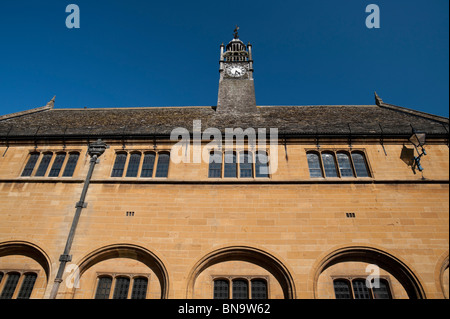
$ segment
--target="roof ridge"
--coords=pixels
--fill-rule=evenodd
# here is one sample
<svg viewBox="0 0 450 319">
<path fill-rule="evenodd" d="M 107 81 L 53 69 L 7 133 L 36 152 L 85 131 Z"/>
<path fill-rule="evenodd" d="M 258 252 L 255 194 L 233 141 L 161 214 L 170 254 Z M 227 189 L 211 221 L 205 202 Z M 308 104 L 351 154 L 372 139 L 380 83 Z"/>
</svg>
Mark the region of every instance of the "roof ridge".
<svg viewBox="0 0 450 319">
<path fill-rule="evenodd" d="M 56 96 L 54 96 L 46 105 L 41 107 L 35 108 L 28 110 L 17 112 L 0 116 L 0 121 L 13 118 L 36 113 L 51 110 L 54 108 Z"/>
<path fill-rule="evenodd" d="M 378 106 L 396 111 L 405 113 L 424 118 L 435 121 L 441 123 L 449 124 L 449 119 L 445 117 L 428 113 L 404 107 L 391 104 L 383 102 L 381 102 Z"/>
</svg>

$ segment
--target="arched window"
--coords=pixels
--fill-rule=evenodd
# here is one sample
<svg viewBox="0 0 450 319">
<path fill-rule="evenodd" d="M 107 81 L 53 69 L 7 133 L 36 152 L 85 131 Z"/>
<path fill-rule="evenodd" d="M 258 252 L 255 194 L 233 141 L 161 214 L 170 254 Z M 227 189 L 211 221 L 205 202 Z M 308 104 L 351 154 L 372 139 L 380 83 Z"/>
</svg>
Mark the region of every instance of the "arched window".
<svg viewBox="0 0 450 319">
<path fill-rule="evenodd" d="M 138 277 L 133 279 L 133 287 L 131 297 L 131 299 L 146 299 L 148 283 L 148 279 L 143 277 Z"/>
<path fill-rule="evenodd" d="M 125 153 L 118 153 L 116 156 L 116 158 L 112 172 L 111 177 L 122 177 L 123 175 L 124 170 L 127 157 L 127 154 Z"/>
<path fill-rule="evenodd" d="M 311 178 L 323 177 L 319 154 L 314 152 L 309 152 L 308 154 L 307 152 L 307 157 L 310 175 Z"/>
<path fill-rule="evenodd" d="M 104 276 L 99 278 L 98 283 L 95 299 L 109 299 L 110 292 L 112 283 L 112 278 L 108 276 Z"/>
<path fill-rule="evenodd" d="M 66 165 L 65 169 L 63 173 L 63 177 L 72 177 L 74 173 L 79 157 L 79 153 L 75 152 L 76 153 L 70 153 L 69 158 Z"/>
<path fill-rule="evenodd" d="M 240 155 L 239 163 L 240 167 L 240 177 L 243 178 L 252 178 L 253 176 L 253 156 L 251 152 L 241 152 Z"/>
<path fill-rule="evenodd" d="M 158 159 L 158 163 L 156 172 L 155 177 L 167 178 L 168 176 L 168 172 L 170 160 L 170 155 L 167 153 L 159 153 Z"/>
<path fill-rule="evenodd" d="M 39 158 L 40 154 L 38 153 L 31 153 L 28 161 L 21 176 L 24 177 L 26 177 L 31 176 L 37 162 Z"/>
<path fill-rule="evenodd" d="M 370 177 L 370 175 L 365 157 L 362 153 L 358 152 L 352 152 L 352 157 L 357 177 Z"/>
<path fill-rule="evenodd" d="M 142 168 L 141 173 L 141 177 L 150 178 L 154 177 L 153 176 L 154 167 L 156 155 L 154 152 L 149 152 L 151 153 L 145 153 Z"/>
<path fill-rule="evenodd" d="M 113 299 L 127 299 L 129 288 L 130 283 L 130 279 L 127 277 L 117 277 L 115 281 L 115 287 L 114 292 Z"/>
<path fill-rule="evenodd" d="M 255 169 L 255 177 L 258 178 L 265 178 L 269 177 L 269 158 L 266 152 L 262 151 L 258 151 L 256 154 Z"/>
<path fill-rule="evenodd" d="M 326 152 L 324 152 L 323 154 L 322 152 L 322 157 L 323 165 L 326 177 L 338 177 L 336 166 L 336 164 L 334 154 Z"/>
<path fill-rule="evenodd" d="M 268 297 L 267 281 L 262 279 L 255 279 L 251 280 L 251 287 L 252 299 L 267 299 Z"/>
<path fill-rule="evenodd" d="M 233 280 L 233 288 L 232 286 L 233 294 L 233 299 L 248 299 L 248 282 L 245 280 L 239 279 L 235 279 L 237 280 Z"/>
<path fill-rule="evenodd" d="M 349 156 L 347 153 L 343 152 L 338 152 L 337 154 L 337 158 L 339 166 L 340 172 L 341 177 L 354 177 L 353 172 L 353 171 Z"/>
<path fill-rule="evenodd" d="M 126 175 L 126 177 L 137 177 L 140 164 L 141 156 L 141 154 L 139 153 L 132 153 L 129 160 L 128 167 Z"/>
<path fill-rule="evenodd" d="M 237 176 L 237 167 L 236 156 L 234 152 L 225 152 L 224 159 L 224 177 L 227 178 L 236 178 Z"/>
<path fill-rule="evenodd" d="M 222 176 L 222 153 L 217 151 L 213 151 L 210 153 L 209 162 L 209 170 L 208 177 L 211 178 L 221 178 Z"/>
<path fill-rule="evenodd" d="M 65 159 L 66 155 L 65 153 L 58 153 L 54 161 L 51 169 L 48 176 L 51 177 L 58 177 L 59 175 Z"/>
<path fill-rule="evenodd" d="M 228 280 L 219 279 L 214 281 L 214 299 L 229 299 L 229 284 Z"/>
<path fill-rule="evenodd" d="M 36 176 L 41 177 L 45 176 L 46 173 L 51 160 L 53 155 L 52 153 L 45 153 L 42 158 L 39 166 L 35 175 Z"/>
<path fill-rule="evenodd" d="M 351 290 L 350 283 L 348 280 L 338 279 L 334 281 L 334 288 L 336 299 L 352 299 L 352 294 Z"/>
</svg>

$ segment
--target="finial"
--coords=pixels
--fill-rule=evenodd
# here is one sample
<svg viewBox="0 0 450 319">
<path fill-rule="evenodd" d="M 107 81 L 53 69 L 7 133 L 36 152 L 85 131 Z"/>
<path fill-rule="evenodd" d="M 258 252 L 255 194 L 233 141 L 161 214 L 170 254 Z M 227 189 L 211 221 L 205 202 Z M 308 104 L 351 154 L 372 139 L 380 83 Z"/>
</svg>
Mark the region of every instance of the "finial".
<svg viewBox="0 0 450 319">
<path fill-rule="evenodd" d="M 51 108 L 52 109 L 54 108 L 56 96 L 54 96 L 47 104 L 46 106 Z"/>
<path fill-rule="evenodd" d="M 383 103 L 383 100 L 379 97 L 377 93 L 375 91 L 375 97 L 376 105 L 381 105 L 379 104 Z"/>
<path fill-rule="evenodd" d="M 236 27 L 234 31 L 234 38 L 237 39 L 239 38 L 238 32 L 240 28 L 239 28 L 237 24 Z"/>
</svg>

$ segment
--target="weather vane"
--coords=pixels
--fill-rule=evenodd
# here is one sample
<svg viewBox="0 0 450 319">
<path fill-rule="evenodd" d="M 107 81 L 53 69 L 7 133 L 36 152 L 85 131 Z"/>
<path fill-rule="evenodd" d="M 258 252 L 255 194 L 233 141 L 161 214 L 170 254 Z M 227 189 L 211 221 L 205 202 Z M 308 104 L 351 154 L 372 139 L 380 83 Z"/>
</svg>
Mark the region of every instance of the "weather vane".
<svg viewBox="0 0 450 319">
<path fill-rule="evenodd" d="M 239 38 L 238 32 L 240 28 L 236 25 L 236 27 L 234 31 L 234 38 L 237 39 Z"/>
</svg>

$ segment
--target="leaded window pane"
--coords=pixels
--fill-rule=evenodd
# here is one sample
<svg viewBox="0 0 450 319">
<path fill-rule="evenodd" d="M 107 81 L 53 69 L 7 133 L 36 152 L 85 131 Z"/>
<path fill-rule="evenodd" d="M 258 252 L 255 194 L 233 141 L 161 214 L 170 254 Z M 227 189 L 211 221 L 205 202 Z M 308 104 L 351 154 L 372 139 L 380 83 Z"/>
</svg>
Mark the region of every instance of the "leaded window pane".
<svg viewBox="0 0 450 319">
<path fill-rule="evenodd" d="M 62 154 L 57 154 L 50 171 L 48 176 L 51 177 L 58 177 L 60 173 L 61 169 L 65 159 L 66 155 L 65 153 L 60 153 Z"/>
<path fill-rule="evenodd" d="M 354 177 L 349 156 L 345 153 L 338 153 L 337 156 L 341 177 Z"/>
<path fill-rule="evenodd" d="M 334 280 L 334 288 L 336 299 L 352 299 L 352 295 L 349 282 L 345 280 Z"/>
<path fill-rule="evenodd" d="M 112 177 L 122 177 L 123 175 L 125 165 L 127 157 L 127 154 L 121 153 L 120 153 L 116 155 L 116 158 L 111 176 Z"/>
<path fill-rule="evenodd" d="M 153 178 L 153 173 L 156 155 L 155 153 L 146 153 L 144 157 L 141 173 L 141 177 Z"/>
<path fill-rule="evenodd" d="M 163 154 L 159 154 L 157 169 L 155 175 L 155 177 L 159 177 L 166 178 L 168 177 L 168 172 L 170 160 L 170 155 L 165 153 L 161 153 Z"/>
<path fill-rule="evenodd" d="M 377 288 L 373 287 L 373 292 L 375 300 L 376 299 L 392 299 L 388 282 L 385 280 L 380 280 L 379 283 L 380 284 L 379 288 Z"/>
<path fill-rule="evenodd" d="M 365 158 L 363 154 L 359 153 L 352 153 L 352 157 L 357 177 L 370 177 Z"/>
<path fill-rule="evenodd" d="M 260 152 L 260 151 L 256 153 L 255 170 L 255 177 L 258 178 L 265 178 L 269 177 L 269 160 L 268 156 L 266 152 Z"/>
<path fill-rule="evenodd" d="M 220 152 L 211 152 L 209 160 L 209 170 L 208 177 L 211 178 L 221 178 L 222 176 L 222 153 Z"/>
<path fill-rule="evenodd" d="M 63 177 L 72 177 L 74 173 L 79 157 L 79 154 L 77 153 L 71 153 L 67 162 L 65 169 L 63 173 Z"/>
<path fill-rule="evenodd" d="M 126 177 L 137 177 L 138 172 L 140 164 L 141 156 L 142 155 L 138 153 L 135 153 L 131 154 L 126 175 Z"/>
<path fill-rule="evenodd" d="M 236 155 L 232 152 L 226 152 L 224 156 L 225 161 L 224 162 L 224 177 L 229 178 L 236 178 L 237 176 L 237 168 Z"/>
<path fill-rule="evenodd" d="M 2 292 L 0 296 L 0 299 L 12 299 L 14 293 L 20 277 L 20 273 L 8 273 L 7 276 L 6 282 Z"/>
<path fill-rule="evenodd" d="M 361 279 L 357 279 L 359 280 L 353 280 L 353 288 L 355 299 L 371 299 L 370 292 L 366 284 L 366 281 Z"/>
<path fill-rule="evenodd" d="M 251 281 L 252 300 L 253 299 L 267 299 L 267 283 L 265 280 L 259 279 L 255 279 Z"/>
<path fill-rule="evenodd" d="M 113 299 L 127 299 L 130 282 L 130 279 L 125 277 L 119 277 L 116 279 L 114 292 Z"/>
<path fill-rule="evenodd" d="M 52 153 L 46 153 L 48 154 L 44 154 L 37 171 L 35 175 L 40 177 L 45 176 L 45 174 L 47 170 L 53 155 Z"/>
<path fill-rule="evenodd" d="M 248 299 L 248 285 L 247 281 L 243 280 L 234 280 L 233 283 L 233 299 Z"/>
<path fill-rule="evenodd" d="M 218 280 L 214 281 L 214 299 L 229 299 L 229 282 L 225 280 Z"/>
<path fill-rule="evenodd" d="M 33 289 L 37 278 L 37 274 L 26 274 L 21 286 L 17 299 L 29 299 L 31 295 Z"/>
<path fill-rule="evenodd" d="M 245 152 L 241 152 L 240 155 L 240 177 L 243 178 L 249 178 L 253 177 L 253 158 L 252 153 Z"/>
<path fill-rule="evenodd" d="M 311 178 L 323 177 L 323 175 L 321 167 L 319 155 L 316 153 L 308 153 L 307 156 L 308 163 L 310 175 Z"/>
<path fill-rule="evenodd" d="M 110 277 L 100 277 L 99 280 L 95 297 L 95 299 L 107 299 L 109 298 L 112 282 L 112 278 Z"/>
<path fill-rule="evenodd" d="M 21 176 L 24 177 L 31 176 L 32 173 L 39 158 L 40 153 L 31 153 L 28 161 Z"/>
<path fill-rule="evenodd" d="M 336 165 L 334 157 L 334 155 L 330 153 L 322 153 L 322 159 L 326 177 L 338 177 L 337 172 Z"/>
<path fill-rule="evenodd" d="M 140 277 L 141 278 L 136 278 L 134 279 L 133 288 L 132 292 L 131 299 L 146 299 L 148 283 L 148 280 L 149 279 Z"/>
</svg>

